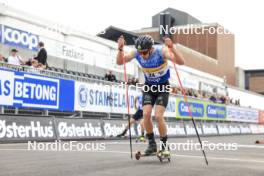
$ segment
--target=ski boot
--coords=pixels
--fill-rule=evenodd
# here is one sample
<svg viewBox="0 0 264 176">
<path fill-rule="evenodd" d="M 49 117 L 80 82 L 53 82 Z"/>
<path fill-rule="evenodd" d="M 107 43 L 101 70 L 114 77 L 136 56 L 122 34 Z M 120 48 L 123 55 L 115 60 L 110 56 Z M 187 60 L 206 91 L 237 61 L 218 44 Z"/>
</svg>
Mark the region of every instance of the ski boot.
<svg viewBox="0 0 264 176">
<path fill-rule="evenodd" d="M 152 155 L 157 153 L 157 146 L 156 142 L 152 142 L 150 143 L 149 143 L 148 147 L 145 151 L 144 154 L 147 156 Z"/>
<path fill-rule="evenodd" d="M 157 154 L 158 159 L 159 157 L 160 162 L 164 162 L 162 161 L 167 159 L 169 163 L 171 161 L 171 157 L 170 150 L 168 149 L 162 149 L 158 151 Z"/>
</svg>

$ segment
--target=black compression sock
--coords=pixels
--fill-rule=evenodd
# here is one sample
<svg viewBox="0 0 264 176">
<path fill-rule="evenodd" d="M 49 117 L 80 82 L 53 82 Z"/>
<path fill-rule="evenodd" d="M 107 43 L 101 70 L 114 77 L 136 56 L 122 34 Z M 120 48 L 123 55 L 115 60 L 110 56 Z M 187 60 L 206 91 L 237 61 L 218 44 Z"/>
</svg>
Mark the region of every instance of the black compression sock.
<svg viewBox="0 0 264 176">
<path fill-rule="evenodd" d="M 144 137 L 145 135 L 144 130 L 142 133 L 141 131 L 141 136 Z"/>
<path fill-rule="evenodd" d="M 161 145 L 161 149 L 164 150 L 166 149 L 167 145 L 167 135 L 165 136 L 160 138 Z"/>
<path fill-rule="evenodd" d="M 147 137 L 149 141 L 149 144 L 151 144 L 155 143 L 154 133 L 153 133 L 146 134 Z"/>
</svg>

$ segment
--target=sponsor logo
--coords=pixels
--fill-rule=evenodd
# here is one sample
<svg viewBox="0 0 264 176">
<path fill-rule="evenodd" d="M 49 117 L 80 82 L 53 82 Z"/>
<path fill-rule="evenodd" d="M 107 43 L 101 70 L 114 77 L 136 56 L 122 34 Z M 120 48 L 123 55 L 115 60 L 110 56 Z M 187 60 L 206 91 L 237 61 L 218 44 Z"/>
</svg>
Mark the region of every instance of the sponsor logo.
<svg viewBox="0 0 264 176">
<path fill-rule="evenodd" d="M 126 125 L 126 123 L 111 123 L 105 122 L 104 127 L 103 126 L 104 130 L 105 136 L 108 137 L 116 136 L 121 133 L 122 133 Z M 133 128 L 131 128 L 131 135 L 134 136 L 136 135 L 135 129 Z"/>
<path fill-rule="evenodd" d="M 242 108 L 238 108 L 232 107 L 227 106 L 226 112 L 227 116 L 227 119 L 232 120 L 244 122 L 258 122 L 258 111 L 256 110 L 251 110 Z"/>
<path fill-rule="evenodd" d="M 95 125 L 91 123 L 88 123 L 86 122 L 81 125 L 77 125 L 72 123 L 69 124 L 65 122 L 58 122 L 57 128 L 58 126 L 58 132 L 60 137 L 66 137 L 64 138 L 71 137 L 102 137 L 103 135 L 100 125 L 100 123 L 99 123 Z"/>
<path fill-rule="evenodd" d="M 3 79 L 1 77 L 0 86 L 0 99 L 1 104 L 6 105 L 13 105 L 13 103 L 19 106 L 28 107 L 46 108 L 55 109 L 59 109 L 59 80 L 57 79 L 48 78 L 40 76 L 28 74 L 24 74 L 17 72 L 11 72 L 0 70 L 0 73 L 4 74 Z"/>
<path fill-rule="evenodd" d="M 217 134 L 217 131 L 216 126 L 215 126 L 211 124 L 205 124 L 207 125 L 203 125 L 203 130 L 204 134 Z"/>
<path fill-rule="evenodd" d="M 217 124 L 218 130 L 220 135 L 221 134 L 229 134 L 230 133 L 230 129 L 228 125 L 224 124 Z"/>
<path fill-rule="evenodd" d="M 42 125 L 41 122 L 37 121 L 30 121 L 30 124 L 26 125 L 18 124 L 15 122 L 10 123 L 12 124 L 7 124 L 6 120 L 0 120 L 0 138 L 36 138 L 52 138 L 54 135 L 52 124 L 52 121 L 49 121 L 49 125 Z"/>
<path fill-rule="evenodd" d="M 88 92 L 87 88 L 83 85 L 82 84 L 79 88 L 78 95 L 78 102 L 81 107 L 86 107 L 88 103 Z"/>
<path fill-rule="evenodd" d="M 69 46 L 63 45 L 62 48 L 62 55 L 76 60 L 84 60 L 84 54 L 80 49 L 71 47 Z"/>
<path fill-rule="evenodd" d="M 184 126 L 179 124 L 172 124 L 168 123 L 167 126 L 167 134 L 170 135 L 185 135 L 185 133 Z"/>
<path fill-rule="evenodd" d="M 186 124 L 185 127 L 187 136 L 188 135 L 195 135 L 196 133 L 195 129 L 193 125 L 194 124 Z M 200 125 L 197 125 L 197 130 L 200 135 L 202 134 L 202 130 Z"/>
<path fill-rule="evenodd" d="M 203 104 L 197 103 L 192 103 L 194 102 L 190 103 L 189 102 L 189 106 L 193 116 L 196 117 L 203 117 L 204 115 L 204 108 Z M 189 116 L 189 113 L 187 103 L 183 102 L 185 101 L 180 101 L 178 105 L 178 110 L 180 115 L 183 116 Z"/>
<path fill-rule="evenodd" d="M 226 108 L 223 106 L 212 105 L 208 105 L 206 110 L 207 114 L 208 117 L 213 118 L 225 118 L 226 116 Z"/>
<path fill-rule="evenodd" d="M 0 37 L 1 43 L 3 43 L 9 45 L 16 46 L 22 48 L 28 49 L 31 50 L 36 51 L 39 49 L 37 48 L 39 41 L 39 37 L 36 35 L 29 32 L 24 31 L 10 27 L 2 25 L 1 28 Z"/>
</svg>

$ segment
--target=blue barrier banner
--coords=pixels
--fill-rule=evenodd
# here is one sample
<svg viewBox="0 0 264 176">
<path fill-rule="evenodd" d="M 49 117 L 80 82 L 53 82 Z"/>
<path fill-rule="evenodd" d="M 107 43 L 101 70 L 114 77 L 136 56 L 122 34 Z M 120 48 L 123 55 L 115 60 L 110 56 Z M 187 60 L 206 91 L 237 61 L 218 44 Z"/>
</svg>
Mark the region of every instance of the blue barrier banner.
<svg viewBox="0 0 264 176">
<path fill-rule="evenodd" d="M 204 115 L 204 107 L 202 103 L 195 102 L 190 102 L 189 104 L 191 112 L 192 110 L 192 115 L 195 117 L 203 117 Z M 189 113 L 187 103 L 183 102 L 185 101 L 180 101 L 178 105 L 178 111 L 181 117 L 182 116 L 189 116 Z"/>
<path fill-rule="evenodd" d="M 189 103 L 188 103 L 193 116 L 195 119 L 210 120 L 225 120 L 226 118 L 226 106 L 221 104 L 212 103 L 212 102 L 195 99 L 189 98 Z M 176 118 L 190 118 L 187 103 L 182 99 L 184 98 L 177 98 L 176 105 L 177 109 L 177 113 Z"/>
<path fill-rule="evenodd" d="M 34 74 L 25 73 L 14 71 L 0 69 L 0 105 L 18 107 L 23 107 L 43 109 L 50 109 L 68 111 L 74 111 L 74 81 L 58 79 L 54 78 L 46 77 Z"/>
<path fill-rule="evenodd" d="M 225 118 L 226 116 L 226 108 L 225 106 L 213 105 L 208 104 L 206 108 L 207 117 L 210 118 Z"/>
<path fill-rule="evenodd" d="M 8 26 L 2 25 L 0 25 L 0 42 L 4 44 L 13 46 L 30 50 L 35 51 L 39 50 L 38 49 L 37 47 L 39 42 L 39 36 L 26 31 L 21 30 L 13 28 Z"/>
</svg>

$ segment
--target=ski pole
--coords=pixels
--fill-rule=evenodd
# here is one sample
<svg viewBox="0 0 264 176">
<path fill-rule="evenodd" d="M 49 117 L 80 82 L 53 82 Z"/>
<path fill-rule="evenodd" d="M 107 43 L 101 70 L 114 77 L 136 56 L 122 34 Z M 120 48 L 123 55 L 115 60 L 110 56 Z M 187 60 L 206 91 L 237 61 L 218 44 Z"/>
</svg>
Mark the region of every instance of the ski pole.
<svg viewBox="0 0 264 176">
<path fill-rule="evenodd" d="M 176 75 L 181 89 L 181 91 L 184 97 L 184 100 L 188 108 L 188 112 L 190 117 L 191 117 L 192 122 L 195 129 L 196 134 L 201 147 L 202 152 L 207 166 L 209 164 L 207 159 L 206 154 L 203 147 L 200 136 L 198 132 L 196 124 L 192 114 L 192 112 L 190 108 L 186 94 L 183 88 L 181 80 L 176 66 L 175 62 L 173 62 L 175 73 L 176 71 Z M 172 54 L 173 54 L 171 50 L 169 50 L 171 56 L 172 58 Z"/>
<path fill-rule="evenodd" d="M 128 94 L 128 84 L 126 70 L 126 63 L 124 55 L 123 56 L 123 62 L 124 68 L 123 66 L 124 72 L 125 88 L 126 94 L 127 110 L 128 116 L 129 132 L 130 149 L 131 159 L 133 158 L 132 151 L 132 139 L 131 134 L 130 115 L 130 106 Z M 121 37 L 123 37 L 122 35 Z"/>
</svg>

